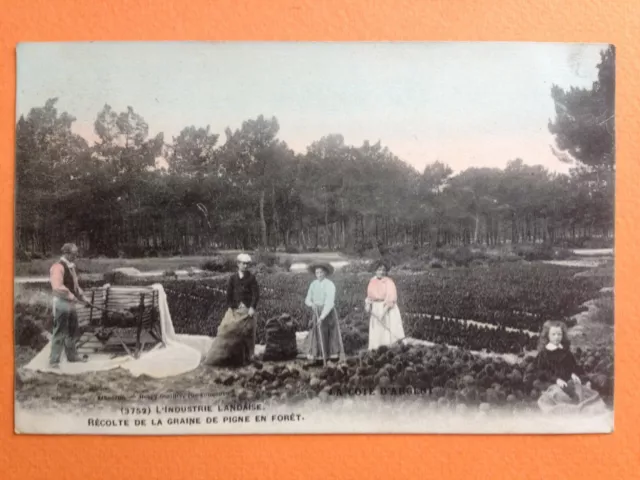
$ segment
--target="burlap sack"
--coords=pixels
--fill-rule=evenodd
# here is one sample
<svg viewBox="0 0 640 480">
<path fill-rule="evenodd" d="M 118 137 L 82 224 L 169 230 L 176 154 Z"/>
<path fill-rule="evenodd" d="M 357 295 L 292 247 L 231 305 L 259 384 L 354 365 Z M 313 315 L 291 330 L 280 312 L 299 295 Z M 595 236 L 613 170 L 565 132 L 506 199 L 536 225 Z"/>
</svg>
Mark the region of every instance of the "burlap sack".
<svg viewBox="0 0 640 480">
<path fill-rule="evenodd" d="M 265 327 L 266 337 L 266 347 L 262 360 L 269 361 L 288 360 L 297 358 L 297 344 L 295 330 L 295 324 L 288 314 L 284 314 L 280 316 L 272 318 L 268 320 Z"/>
<path fill-rule="evenodd" d="M 218 328 L 218 332 L 207 355 L 204 360 L 204 364 L 215 366 L 242 366 L 249 363 L 254 353 L 255 345 L 256 322 L 255 317 L 249 317 L 247 309 L 242 309 L 236 310 L 228 309 L 223 319 Z"/>
</svg>

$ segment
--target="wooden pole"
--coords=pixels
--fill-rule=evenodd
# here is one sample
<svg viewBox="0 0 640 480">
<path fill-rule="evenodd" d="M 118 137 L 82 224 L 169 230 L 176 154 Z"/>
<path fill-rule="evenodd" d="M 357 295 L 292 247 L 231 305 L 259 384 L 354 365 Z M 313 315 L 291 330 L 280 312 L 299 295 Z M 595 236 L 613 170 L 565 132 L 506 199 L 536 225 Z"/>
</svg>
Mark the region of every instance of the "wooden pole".
<svg viewBox="0 0 640 480">
<path fill-rule="evenodd" d="M 144 302 L 145 294 L 141 292 L 140 297 L 140 306 L 139 304 L 140 309 L 138 317 L 136 337 L 136 359 L 140 353 L 140 339 L 141 335 L 143 318 L 144 310 Z"/>
</svg>

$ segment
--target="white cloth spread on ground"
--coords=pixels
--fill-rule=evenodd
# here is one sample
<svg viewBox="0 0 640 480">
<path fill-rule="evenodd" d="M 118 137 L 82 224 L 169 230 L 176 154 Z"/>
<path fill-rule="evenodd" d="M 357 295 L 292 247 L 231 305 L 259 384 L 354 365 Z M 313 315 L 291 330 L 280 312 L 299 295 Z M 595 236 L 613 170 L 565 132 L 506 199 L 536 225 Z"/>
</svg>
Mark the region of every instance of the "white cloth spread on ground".
<svg viewBox="0 0 640 480">
<path fill-rule="evenodd" d="M 159 316 L 163 343 L 158 343 L 152 350 L 142 353 L 138 359 L 125 353 L 113 359 L 111 354 L 101 353 L 90 354 L 87 362 L 69 363 L 63 353 L 60 363 L 59 369 L 54 369 L 49 366 L 49 357 L 51 349 L 51 341 L 24 367 L 30 370 L 70 375 L 109 370 L 120 367 L 127 370 L 134 376 L 146 375 L 155 378 L 161 378 L 183 374 L 195 369 L 200 365 L 202 357 L 208 352 L 213 341 L 213 337 L 195 335 L 179 335 L 175 333 L 172 322 L 165 291 L 161 284 L 155 284 L 151 287 L 158 292 L 158 300 Z M 119 288 L 113 286 L 113 291 Z"/>
</svg>

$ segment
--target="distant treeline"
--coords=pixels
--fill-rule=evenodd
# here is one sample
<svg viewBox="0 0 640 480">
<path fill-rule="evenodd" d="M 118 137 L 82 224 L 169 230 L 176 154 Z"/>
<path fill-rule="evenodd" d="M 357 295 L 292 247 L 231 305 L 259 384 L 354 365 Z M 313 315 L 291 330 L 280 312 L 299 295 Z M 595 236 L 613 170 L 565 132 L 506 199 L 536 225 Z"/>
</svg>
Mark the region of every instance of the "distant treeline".
<svg viewBox="0 0 640 480">
<path fill-rule="evenodd" d="M 576 166 L 569 175 L 552 174 L 541 166 L 528 166 L 519 159 L 511 160 L 505 169 L 470 168 L 455 175 L 445 163 L 435 162 L 419 172 L 378 143 L 351 147 L 339 134 L 328 135 L 311 144 L 304 154 L 296 154 L 279 137 L 278 119 L 260 117 L 245 121 L 235 132 L 228 128 L 222 137 L 206 128 L 188 126 L 168 143 L 161 134 L 149 139 L 147 122 L 132 108 L 116 113 L 108 104 L 98 113 L 94 126 L 98 141 L 92 145 L 71 130 L 75 117 L 57 111 L 55 97 L 17 121 L 16 255 L 23 259 L 56 253 L 63 242 L 74 240 L 92 255 L 129 256 L 206 253 L 218 248 L 313 250 L 323 249 L 362 250 L 392 244 L 445 245 L 519 243 L 523 242 L 576 243 L 585 238 L 611 238 L 613 229 L 615 159 L 614 150 L 614 50 L 603 51 L 598 78 L 591 88 L 563 90 L 555 85 L 550 92 L 556 105 L 556 119 L 547 126 L 556 138 L 555 153 L 560 161 L 573 161 Z M 158 168 L 158 159 L 164 159 L 169 168 Z"/>
</svg>

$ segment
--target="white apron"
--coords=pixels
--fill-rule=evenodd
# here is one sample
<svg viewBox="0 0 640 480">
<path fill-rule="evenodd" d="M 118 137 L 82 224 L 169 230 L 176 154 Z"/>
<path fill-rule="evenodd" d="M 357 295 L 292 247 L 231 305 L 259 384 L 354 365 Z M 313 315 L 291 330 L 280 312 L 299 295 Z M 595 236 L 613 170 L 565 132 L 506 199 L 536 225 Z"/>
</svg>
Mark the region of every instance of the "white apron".
<svg viewBox="0 0 640 480">
<path fill-rule="evenodd" d="M 380 301 L 374 301 L 372 305 L 369 328 L 369 338 L 368 349 L 372 350 L 384 345 L 389 345 L 395 343 L 400 340 L 404 339 L 405 335 L 402 323 L 400 312 L 396 304 L 391 308 L 383 318 L 384 302 Z"/>
</svg>

